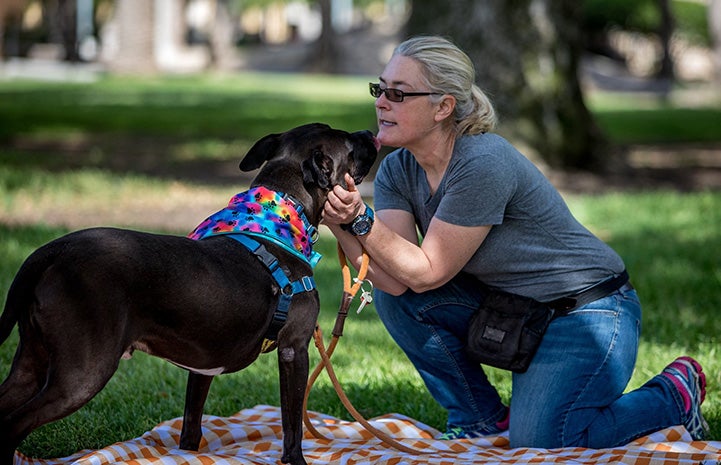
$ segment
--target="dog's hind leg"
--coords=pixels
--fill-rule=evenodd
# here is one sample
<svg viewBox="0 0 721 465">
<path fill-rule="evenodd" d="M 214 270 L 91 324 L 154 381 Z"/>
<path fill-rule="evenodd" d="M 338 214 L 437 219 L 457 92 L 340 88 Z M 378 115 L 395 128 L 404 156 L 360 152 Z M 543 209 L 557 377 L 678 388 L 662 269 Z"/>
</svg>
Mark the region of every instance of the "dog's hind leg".
<svg viewBox="0 0 721 465">
<path fill-rule="evenodd" d="M 12 365 L 7 377 L 0 386 L 0 426 L 4 418 L 12 412 L 27 402 L 39 392 L 46 381 L 49 363 L 48 356 L 41 343 L 28 335 L 19 342 Z"/>
<path fill-rule="evenodd" d="M 52 421 L 66 417 L 80 408 L 96 395 L 105 385 L 109 381 L 118 365 L 120 356 L 114 361 L 107 359 L 94 360 L 92 364 L 80 362 L 72 367 L 67 367 L 63 370 L 58 370 L 58 363 L 53 360 L 55 354 L 51 354 L 44 386 L 36 395 L 19 407 L 3 416 L 1 420 L 0 428 L 0 464 L 12 464 L 12 457 L 17 446 L 35 429 Z"/>
<path fill-rule="evenodd" d="M 23 438 L 13 433 L 13 418 L 11 414 L 27 403 L 40 392 L 47 379 L 48 363 L 47 355 L 40 344 L 28 344 L 21 342 L 18 347 L 17 352 L 7 379 L 0 386 L 0 465 L 12 465 L 15 450 Z"/>
<path fill-rule="evenodd" d="M 25 261 L 9 288 L 3 313 L 0 317 L 0 344 L 4 343 L 11 333 L 14 326 L 18 325 L 19 340 L 11 368 L 6 378 L 0 386 L 0 430 L 3 430 L 5 417 L 28 401 L 39 392 L 46 381 L 49 363 L 48 354 L 41 337 L 31 323 L 31 316 L 37 309 L 37 302 L 35 296 L 35 288 L 52 257 L 52 247 L 45 247 L 35 253 Z"/>
<path fill-rule="evenodd" d="M 184 450 L 188 450 L 197 451 L 202 437 L 202 432 L 201 425 L 204 405 L 212 382 L 214 377 L 191 372 L 189 372 L 186 393 L 186 398 L 183 422 L 179 447 Z"/>
</svg>

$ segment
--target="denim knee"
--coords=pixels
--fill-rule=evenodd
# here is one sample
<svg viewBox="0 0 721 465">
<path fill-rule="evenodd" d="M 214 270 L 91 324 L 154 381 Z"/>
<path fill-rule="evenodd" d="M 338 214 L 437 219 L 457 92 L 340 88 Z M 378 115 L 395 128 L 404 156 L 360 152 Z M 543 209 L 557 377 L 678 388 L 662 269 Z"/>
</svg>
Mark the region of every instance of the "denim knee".
<svg viewBox="0 0 721 465">
<path fill-rule="evenodd" d="M 481 366 L 470 362 L 464 352 L 468 322 L 478 305 L 480 298 L 475 288 L 466 289 L 461 283 L 453 282 L 436 290 L 422 293 L 406 292 L 400 297 L 378 292 L 376 306 L 379 316 L 396 343 L 401 347 L 420 374 L 434 399 L 448 411 L 448 426 L 459 426 L 473 430 L 487 429 L 503 418 L 506 411 L 495 388 L 490 384 Z"/>
</svg>

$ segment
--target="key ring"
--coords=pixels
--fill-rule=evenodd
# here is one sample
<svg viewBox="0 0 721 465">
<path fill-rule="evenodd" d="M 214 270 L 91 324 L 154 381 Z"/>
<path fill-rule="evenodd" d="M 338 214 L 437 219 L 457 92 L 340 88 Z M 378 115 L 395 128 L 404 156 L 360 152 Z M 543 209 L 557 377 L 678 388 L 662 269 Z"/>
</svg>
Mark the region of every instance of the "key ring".
<svg viewBox="0 0 721 465">
<path fill-rule="evenodd" d="M 366 305 L 372 303 L 373 299 L 372 295 L 373 287 L 373 282 L 367 279 L 362 280 L 358 280 L 358 278 L 355 278 L 354 281 L 360 284 L 361 295 L 360 299 L 360 303 L 356 313 L 359 315 Z M 364 288 L 363 285 L 367 283 L 371 287 L 368 289 Z"/>
</svg>

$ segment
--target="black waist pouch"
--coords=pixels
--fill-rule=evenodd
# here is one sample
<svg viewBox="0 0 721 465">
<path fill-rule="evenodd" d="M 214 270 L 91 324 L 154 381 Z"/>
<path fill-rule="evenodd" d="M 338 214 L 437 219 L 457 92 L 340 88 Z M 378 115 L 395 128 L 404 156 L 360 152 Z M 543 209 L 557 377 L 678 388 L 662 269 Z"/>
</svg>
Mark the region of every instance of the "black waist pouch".
<svg viewBox="0 0 721 465">
<path fill-rule="evenodd" d="M 530 298 L 498 290 L 492 288 L 470 321 L 466 351 L 469 358 L 475 362 L 521 373 L 526 371 L 538 348 L 545 332 L 555 312 L 545 304 Z"/>
</svg>

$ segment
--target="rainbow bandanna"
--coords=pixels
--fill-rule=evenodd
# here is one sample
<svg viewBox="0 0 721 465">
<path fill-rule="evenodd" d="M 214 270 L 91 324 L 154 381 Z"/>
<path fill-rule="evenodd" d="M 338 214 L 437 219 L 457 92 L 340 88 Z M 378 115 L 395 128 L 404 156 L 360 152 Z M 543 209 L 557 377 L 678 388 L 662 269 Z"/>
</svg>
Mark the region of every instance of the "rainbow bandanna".
<svg viewBox="0 0 721 465">
<path fill-rule="evenodd" d="M 272 240 L 279 245 L 306 261 L 314 268 L 321 256 L 312 249 L 317 231 L 307 220 L 302 212 L 302 206 L 291 201 L 282 193 L 276 192 L 261 186 L 258 186 L 234 196 L 229 202 L 227 207 L 210 216 L 188 235 L 189 239 L 200 240 L 214 235 L 233 234 L 246 234 Z"/>
</svg>

